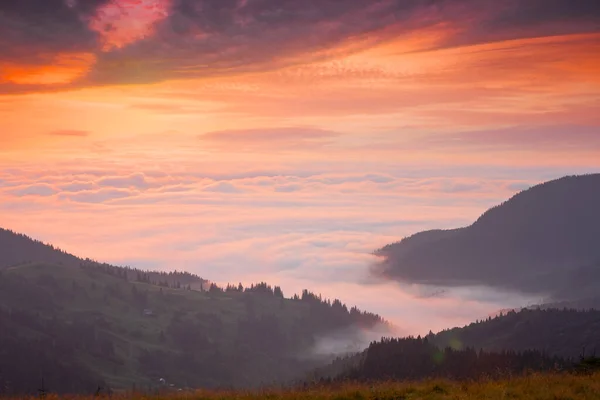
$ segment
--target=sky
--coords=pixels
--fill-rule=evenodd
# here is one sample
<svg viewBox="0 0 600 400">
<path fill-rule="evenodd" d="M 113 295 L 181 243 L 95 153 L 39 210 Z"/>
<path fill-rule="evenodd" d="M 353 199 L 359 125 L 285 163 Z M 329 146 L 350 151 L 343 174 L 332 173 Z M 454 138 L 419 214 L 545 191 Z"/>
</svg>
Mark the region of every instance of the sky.
<svg viewBox="0 0 600 400">
<path fill-rule="evenodd" d="M 76 255 L 139 268 L 191 271 L 217 283 L 265 281 L 280 285 L 288 296 L 305 288 L 379 314 L 399 325 L 403 333 L 420 333 L 464 324 L 502 309 L 540 301 L 513 293 L 498 293 L 485 288 L 427 288 L 375 280 L 369 272 L 375 249 L 423 229 L 460 227 L 473 222 L 483 211 L 534 184 L 566 175 L 600 171 L 600 2 L 593 0 L 22 0 L 0 2 L 0 225 L 51 243 Z"/>
</svg>

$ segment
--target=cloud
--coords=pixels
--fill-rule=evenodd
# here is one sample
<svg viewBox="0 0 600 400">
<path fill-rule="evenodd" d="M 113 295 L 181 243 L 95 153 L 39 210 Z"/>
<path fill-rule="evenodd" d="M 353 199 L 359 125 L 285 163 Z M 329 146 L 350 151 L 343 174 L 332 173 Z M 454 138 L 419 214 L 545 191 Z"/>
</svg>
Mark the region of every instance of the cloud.
<svg viewBox="0 0 600 400">
<path fill-rule="evenodd" d="M 61 191 L 66 192 L 76 192 L 87 191 L 92 190 L 97 188 L 97 185 L 95 183 L 89 182 L 74 181 L 69 183 L 59 185 L 58 187 Z"/>
<path fill-rule="evenodd" d="M 520 192 L 528 189 L 534 185 L 528 183 L 522 182 L 514 182 L 516 183 L 511 183 L 507 185 L 507 188 L 512 191 L 516 192 Z"/>
<path fill-rule="evenodd" d="M 243 191 L 244 190 L 228 182 L 219 182 L 207 186 L 203 188 L 203 190 L 208 192 L 227 193 L 242 193 Z"/>
<path fill-rule="evenodd" d="M 81 255 L 109 262 L 140 267 L 186 270 L 220 283 L 235 282 L 247 284 L 262 280 L 281 285 L 288 296 L 306 288 L 380 314 L 395 321 L 408 333 L 420 334 L 483 317 L 500 308 L 523 305 L 530 300 L 510 294 L 466 293 L 454 288 L 440 297 L 423 296 L 436 289 L 408 287 L 390 283 L 367 282 L 372 250 L 416 231 L 438 227 L 451 228 L 469 223 L 484 210 L 507 197 L 513 190 L 507 186 L 516 182 L 537 182 L 548 173 L 562 175 L 566 171 L 543 167 L 536 169 L 433 166 L 370 165 L 329 162 L 316 170 L 292 163 L 259 171 L 254 163 L 235 164 L 234 173 L 224 164 L 211 169 L 188 161 L 177 160 L 178 169 L 156 171 L 152 159 L 143 170 L 137 162 L 125 170 L 124 164 L 95 164 L 89 161 L 66 164 L 35 164 L 20 169 L 7 167 L 3 159 L 0 178 L 25 187 L 43 182 L 60 192 L 48 197 L 18 196 L 9 192 L 13 187 L 0 191 L 0 212 L 3 226 L 27 233 Z M 144 177 L 149 187 L 145 189 L 130 188 L 119 179 L 115 183 L 125 187 L 99 186 L 96 182 L 119 178 L 126 180 L 136 175 Z M 480 183 L 480 189 L 465 196 L 443 192 L 445 186 Z M 275 187 L 296 184 L 302 191 L 294 194 L 274 192 Z M 356 191 L 351 197 L 342 191 L 350 186 Z M 186 191 L 170 192 L 170 187 L 186 187 Z"/>
<path fill-rule="evenodd" d="M 290 184 L 288 185 L 284 185 L 276 186 L 275 189 L 276 192 L 285 193 L 289 193 L 296 192 L 302 190 L 302 186 L 300 185 L 294 184 Z"/>
<path fill-rule="evenodd" d="M 98 190 L 88 190 L 75 193 L 61 193 L 58 197 L 62 200 L 69 200 L 74 202 L 89 203 L 105 203 L 114 200 L 134 196 L 136 192 L 124 189 L 102 189 Z"/>
<path fill-rule="evenodd" d="M 86 137 L 90 135 L 90 131 L 78 130 L 70 130 L 66 129 L 68 130 L 58 130 L 50 132 L 49 134 L 53 136 L 57 136 L 76 137 Z"/>
<path fill-rule="evenodd" d="M 127 176 L 123 176 L 109 177 L 103 178 L 97 181 L 97 184 L 100 186 L 118 188 L 127 188 L 144 189 L 150 186 L 146 179 L 145 175 L 137 173 Z"/>
<path fill-rule="evenodd" d="M 328 174 L 330 175 L 315 176 L 311 178 L 311 181 L 317 182 L 329 185 L 336 185 L 348 183 L 368 182 L 377 183 L 388 183 L 393 182 L 396 178 L 389 175 L 381 174 L 348 175 L 337 175 Z"/>
<path fill-rule="evenodd" d="M 34 90 L 54 87 L 65 88 L 120 83 L 144 83 L 176 78 L 222 76 L 245 72 L 271 70 L 352 53 L 400 35 L 441 26 L 447 27 L 443 36 L 419 50 L 428 50 L 522 38 L 599 31 L 600 6 L 593 0 L 540 0 L 495 2 L 474 0 L 407 0 L 401 1 L 369 0 L 308 0 L 300 2 L 289 0 L 242 1 L 238 0 L 142 0 L 80 0 L 69 5 L 64 0 L 24 0 L 17 2 L 1 2 L 0 10 L 0 37 L 9 39 L 0 40 L 0 63 L 22 66 L 52 66 L 53 57 L 69 54 L 90 54 L 90 62 L 81 68 L 82 75 L 74 74 L 67 79 L 39 86 L 1 85 L 2 91 Z"/>
<path fill-rule="evenodd" d="M 207 111 L 207 107 L 194 107 L 186 106 L 181 104 L 165 103 L 137 103 L 130 106 L 133 109 L 144 110 L 162 114 L 170 115 L 199 114 Z"/>
<path fill-rule="evenodd" d="M 31 184 L 33 185 L 24 186 L 10 190 L 10 194 L 11 193 L 17 196 L 43 196 L 41 197 L 52 196 L 58 191 L 50 185 L 46 184 Z"/>
<path fill-rule="evenodd" d="M 285 128 L 271 128 L 244 130 L 232 130 L 208 132 L 199 136 L 199 139 L 206 145 L 228 150 L 234 152 L 248 152 L 282 150 L 293 151 L 319 148 L 331 144 L 331 140 L 339 134 L 335 132 L 315 128 L 287 127 Z"/>
<path fill-rule="evenodd" d="M 493 129 L 482 131 L 459 132 L 455 134 L 437 135 L 424 142 L 428 145 L 436 145 L 466 148 L 472 147 L 482 149 L 519 148 L 556 149 L 565 151 L 580 149 L 600 149 L 600 126 L 578 125 L 574 124 L 564 125 L 559 125 L 528 126 L 522 126 L 500 129 Z"/>
</svg>

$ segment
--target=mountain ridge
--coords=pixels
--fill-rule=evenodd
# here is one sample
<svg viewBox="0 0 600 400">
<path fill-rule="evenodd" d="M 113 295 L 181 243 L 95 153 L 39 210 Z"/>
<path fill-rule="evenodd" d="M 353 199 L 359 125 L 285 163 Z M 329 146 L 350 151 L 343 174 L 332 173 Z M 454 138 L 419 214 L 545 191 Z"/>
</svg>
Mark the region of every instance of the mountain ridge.
<svg viewBox="0 0 600 400">
<path fill-rule="evenodd" d="M 555 301 L 575 300 L 584 295 L 591 295 L 600 289 L 600 247 L 598 243 L 600 230 L 600 173 L 575 176 L 568 176 L 534 186 L 515 195 L 505 202 L 486 211 L 471 225 L 457 229 L 424 231 L 378 249 L 374 253 L 382 259 L 373 269 L 374 274 L 405 282 L 452 286 L 466 286 L 476 284 L 518 291 L 529 294 L 543 294 Z"/>
<path fill-rule="evenodd" d="M 337 299 L 332 301 L 306 290 L 287 299 L 280 288 L 259 282 L 248 287 L 229 285 L 223 288 L 213 283 L 206 288 L 193 289 L 194 282 L 204 279 L 191 274 L 177 272 L 165 273 L 114 266 L 76 257 L 23 235 L 4 230 L 0 236 L 0 261 L 9 248 L 0 271 L 0 394 L 19 394 L 34 391 L 42 377 L 54 393 L 94 392 L 98 386 L 117 390 L 160 387 L 161 379 L 180 388 L 255 387 L 267 384 L 281 384 L 300 377 L 307 371 L 333 358 L 335 354 L 313 353 L 321 339 L 342 329 L 349 332 L 347 340 L 363 342 L 361 332 L 391 327 L 381 316 L 347 306 Z M 13 361 L 16 356 L 22 360 L 17 366 Z"/>
</svg>

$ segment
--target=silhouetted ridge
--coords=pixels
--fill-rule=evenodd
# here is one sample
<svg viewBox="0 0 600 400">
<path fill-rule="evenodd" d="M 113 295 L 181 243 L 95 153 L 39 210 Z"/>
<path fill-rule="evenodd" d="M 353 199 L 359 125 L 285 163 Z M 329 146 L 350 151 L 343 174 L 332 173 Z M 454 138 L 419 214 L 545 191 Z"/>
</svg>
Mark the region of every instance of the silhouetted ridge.
<svg viewBox="0 0 600 400">
<path fill-rule="evenodd" d="M 521 192 L 502 204 L 487 211 L 473 224 L 467 227 L 453 230 L 421 232 L 397 243 L 385 246 L 375 253 L 385 258 L 374 270 L 381 275 L 407 282 L 443 285 L 486 285 L 538 295 L 546 295 L 556 300 L 568 300 L 578 297 L 593 296 L 600 288 L 600 174 L 571 176 L 544 183 Z"/>
<path fill-rule="evenodd" d="M 523 309 L 519 311 L 510 311 L 461 327 L 443 330 L 437 334 L 431 332 L 423 338 L 386 338 L 373 343 L 364 352 L 337 359 L 328 365 L 314 370 L 306 379 L 311 382 L 345 379 L 374 380 L 399 379 L 418 379 L 436 377 L 468 379 L 518 373 L 530 370 L 565 369 L 580 369 L 577 364 L 582 363 L 589 369 L 598 363 L 596 356 L 600 351 L 600 311 L 593 310 L 581 311 L 569 309 Z"/>
<path fill-rule="evenodd" d="M 370 345 L 353 367 L 334 378 L 341 381 L 346 379 L 363 381 L 398 380 L 415 380 L 439 377 L 463 380 L 507 376 L 528 371 L 539 371 L 561 369 L 570 366 L 570 362 L 555 356 L 549 356 L 537 350 L 488 352 L 470 347 L 459 349 L 454 349 L 450 347 L 440 348 L 433 344 L 426 338 L 420 338 L 409 337 L 400 339 L 394 338 L 385 338 Z"/>
<path fill-rule="evenodd" d="M 536 350 L 552 355 L 573 359 L 579 358 L 585 348 L 590 354 L 596 350 L 600 353 L 600 311 L 596 310 L 579 311 L 571 309 L 523 309 L 519 311 L 509 311 L 498 316 L 475 322 L 463 327 L 444 330 L 435 335 L 431 334 L 427 336 L 430 341 L 440 347 L 450 346 L 456 348 L 471 347 L 488 351 L 497 351 L 512 350 L 517 351 Z"/>
<path fill-rule="evenodd" d="M 169 287 L 184 286 L 199 290 L 208 288 L 208 281 L 194 274 L 176 271 L 165 272 L 161 271 L 148 271 L 130 267 L 114 266 L 106 263 L 102 263 L 88 258 L 84 259 L 68 253 L 54 246 L 32 238 L 26 235 L 0 228 L 0 270 L 18 267 L 19 265 L 40 263 L 61 265 L 69 267 L 76 267 L 81 266 L 98 268 L 111 275 L 124 277 L 129 280 L 154 284 Z"/>
<path fill-rule="evenodd" d="M 0 269 L 20 264 L 35 262 L 41 262 L 71 265 L 75 266 L 80 263 L 80 259 L 64 251 L 53 246 L 31 238 L 22 234 L 0 228 Z"/>
</svg>

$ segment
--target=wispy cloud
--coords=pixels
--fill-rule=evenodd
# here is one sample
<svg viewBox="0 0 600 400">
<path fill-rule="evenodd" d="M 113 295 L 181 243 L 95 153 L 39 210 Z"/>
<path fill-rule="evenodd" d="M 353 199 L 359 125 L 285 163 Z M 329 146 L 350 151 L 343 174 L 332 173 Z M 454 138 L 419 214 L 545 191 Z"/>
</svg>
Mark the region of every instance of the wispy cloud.
<svg viewBox="0 0 600 400">
<path fill-rule="evenodd" d="M 332 140 L 340 134 L 334 132 L 316 128 L 287 127 L 285 128 L 270 128 L 246 130 L 235 130 L 208 132 L 199 136 L 200 140 L 207 145 L 230 149 L 234 151 L 250 151 L 254 152 L 259 151 L 286 150 L 303 150 L 319 148 L 331 144 Z"/>
<path fill-rule="evenodd" d="M 86 137 L 90 135 L 90 131 L 78 130 L 67 129 L 63 130 L 59 130 L 51 131 L 49 134 L 53 136 L 76 137 Z"/>
</svg>

